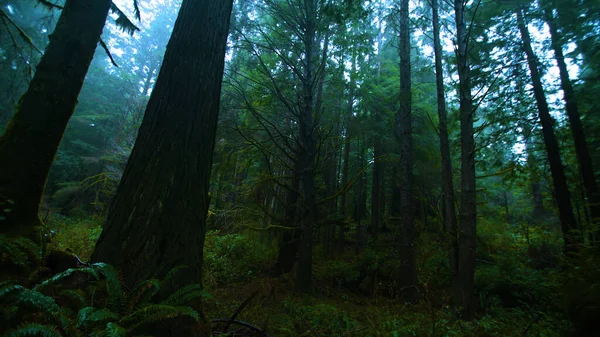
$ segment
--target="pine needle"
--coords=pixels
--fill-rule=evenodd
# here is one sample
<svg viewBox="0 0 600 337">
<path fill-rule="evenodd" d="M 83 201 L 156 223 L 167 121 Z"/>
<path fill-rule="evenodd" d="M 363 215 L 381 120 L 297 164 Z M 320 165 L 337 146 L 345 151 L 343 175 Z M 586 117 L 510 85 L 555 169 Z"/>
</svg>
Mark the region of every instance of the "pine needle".
<svg viewBox="0 0 600 337">
<path fill-rule="evenodd" d="M 113 3 L 112 3 L 110 8 L 111 12 L 112 12 L 118 15 L 117 19 L 115 20 L 115 24 L 123 31 L 129 34 L 129 35 L 133 35 L 135 32 L 140 30 L 136 25 L 132 23 L 128 17 Z M 138 10 L 135 12 L 140 12 L 139 11 L 139 8 Z M 136 13 L 136 17 L 138 14 Z"/>
</svg>

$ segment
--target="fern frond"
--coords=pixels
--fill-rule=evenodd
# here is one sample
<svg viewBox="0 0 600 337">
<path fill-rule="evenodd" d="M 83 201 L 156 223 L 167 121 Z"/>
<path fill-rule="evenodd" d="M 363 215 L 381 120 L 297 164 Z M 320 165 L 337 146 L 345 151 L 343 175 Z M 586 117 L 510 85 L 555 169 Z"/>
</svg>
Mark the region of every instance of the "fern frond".
<svg viewBox="0 0 600 337">
<path fill-rule="evenodd" d="M 123 301 L 123 291 L 121 283 L 116 270 L 110 265 L 103 263 L 95 263 L 90 266 L 99 271 L 105 278 L 109 303 L 108 304 L 110 308 L 114 309 L 119 308 Z"/>
<path fill-rule="evenodd" d="M 141 326 L 161 321 L 178 317 L 189 317 L 193 319 L 198 323 L 201 319 L 199 313 L 191 307 L 181 306 L 173 306 L 158 304 L 152 304 L 139 309 L 127 316 L 123 318 L 119 321 L 119 325 L 126 327 L 129 332 Z"/>
<path fill-rule="evenodd" d="M 80 289 L 75 290 L 71 289 L 67 289 L 60 292 L 60 296 L 71 300 L 76 303 L 76 307 L 80 307 L 85 306 L 87 300 L 83 291 Z"/>
<path fill-rule="evenodd" d="M 38 291 L 50 285 L 53 285 L 77 272 L 90 274 L 97 280 L 99 279 L 99 275 L 95 269 L 91 267 L 87 267 L 85 268 L 71 268 L 54 276 L 35 286 L 32 290 Z"/>
<path fill-rule="evenodd" d="M 31 261 L 38 263 L 41 261 L 40 247 L 31 240 L 24 238 L 19 238 L 17 239 L 9 237 L 3 234 L 0 234 L 0 254 L 6 255 L 11 263 L 18 266 L 27 266 Z"/>
<path fill-rule="evenodd" d="M 99 323 L 105 323 L 109 321 L 114 321 L 118 319 L 119 315 L 113 312 L 108 309 L 100 309 L 93 307 L 87 307 L 81 309 L 78 314 L 77 328 L 86 327 Z"/>
<path fill-rule="evenodd" d="M 201 284 L 192 284 L 178 290 L 172 294 L 165 300 L 160 304 L 171 305 L 182 305 L 194 300 L 201 298 L 212 298 L 212 295 L 204 290 Z"/>
<path fill-rule="evenodd" d="M 55 326 L 39 324 L 37 323 L 26 323 L 18 328 L 7 333 L 6 337 L 22 337 L 26 336 L 47 337 L 63 337 Z"/>
<path fill-rule="evenodd" d="M 127 330 L 124 328 L 115 323 L 109 322 L 111 323 L 107 323 L 106 328 L 106 336 L 109 337 L 123 337 L 127 335 Z"/>
<path fill-rule="evenodd" d="M 146 280 L 141 282 L 134 290 L 131 294 L 130 299 L 129 308 L 132 309 L 141 304 L 148 301 L 160 291 L 161 287 L 161 283 L 156 279 Z"/>
<path fill-rule="evenodd" d="M 55 322 L 59 323 L 61 327 L 65 328 L 69 326 L 69 321 L 63 309 L 56 303 L 54 299 L 39 292 L 29 289 L 23 288 L 17 293 L 16 300 L 20 302 L 36 309 L 49 315 Z"/>
<path fill-rule="evenodd" d="M 1 299 L 6 296 L 8 296 L 15 292 L 24 290 L 25 288 L 14 283 L 17 281 L 9 280 L 1 283 L 0 284 L 0 299 Z"/>
<path fill-rule="evenodd" d="M 189 268 L 189 266 L 185 265 L 181 265 L 173 268 L 169 271 L 161 282 L 162 285 L 166 284 L 166 283 L 172 279 L 174 275 L 183 270 Z"/>
<path fill-rule="evenodd" d="M 141 30 L 134 24 L 133 24 L 125 14 L 125 13 L 120 10 L 114 3 L 112 3 L 110 8 L 111 12 L 117 14 L 117 19 L 115 20 L 115 24 L 123 31 L 129 34 L 129 35 L 133 35 L 135 32 Z"/>
</svg>

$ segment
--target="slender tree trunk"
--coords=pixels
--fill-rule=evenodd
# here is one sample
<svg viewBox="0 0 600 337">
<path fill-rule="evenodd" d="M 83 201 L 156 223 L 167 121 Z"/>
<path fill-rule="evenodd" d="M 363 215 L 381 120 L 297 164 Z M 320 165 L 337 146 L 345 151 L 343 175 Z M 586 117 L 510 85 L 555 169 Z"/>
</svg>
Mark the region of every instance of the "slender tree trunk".
<svg viewBox="0 0 600 337">
<path fill-rule="evenodd" d="M 110 263 L 121 270 L 126 285 L 131 289 L 142 280 L 164 276 L 175 267 L 184 265 L 189 267 L 173 276 L 170 291 L 190 284 L 202 283 L 203 248 L 206 229 L 206 219 L 209 203 L 208 191 L 214 149 L 229 22 L 233 0 L 214 1 L 210 0 L 183 0 L 154 90 L 151 95 L 137 139 L 108 215 L 103 231 L 92 256 L 92 260 Z M 175 336 L 206 336 L 207 332 L 196 324 L 181 323 L 170 327 L 169 334 Z"/>
<path fill-rule="evenodd" d="M 474 114 L 471 89 L 470 66 L 468 62 L 468 36 L 464 14 L 466 6 L 462 0 L 455 0 L 454 4 L 457 33 L 457 62 L 460 85 L 459 86 L 461 138 L 461 195 L 458 262 L 458 273 L 459 293 L 455 301 L 458 306 L 462 307 L 463 318 L 473 319 L 476 307 L 474 292 L 475 257 L 476 239 L 476 192 L 475 169 L 475 151 L 474 130 L 473 126 Z"/>
<path fill-rule="evenodd" d="M 355 187 L 356 194 L 355 195 L 355 208 L 356 236 L 356 252 L 360 251 L 366 246 L 366 232 L 365 225 L 361 222 L 365 215 L 366 207 L 366 173 L 361 171 L 364 164 L 364 149 L 365 151 L 364 136 L 358 139 L 357 148 L 358 157 L 357 174 L 357 184 Z"/>
<path fill-rule="evenodd" d="M 300 232 L 297 230 L 285 230 L 282 234 L 279 240 L 279 247 L 277 259 L 274 267 L 276 275 L 290 272 L 297 260 L 298 251 L 300 243 Z M 295 166 L 294 176 L 291 189 L 286 190 L 286 195 L 284 217 L 286 221 L 285 226 L 294 228 L 298 227 L 298 204 L 300 184 L 300 168 L 297 162 Z"/>
<path fill-rule="evenodd" d="M 550 29 L 551 43 L 559 69 L 561 84 L 564 94 L 564 98 L 566 105 L 566 111 L 571 128 L 572 136 L 574 140 L 576 154 L 579 164 L 580 173 L 584 188 L 585 196 L 587 200 L 593 222 L 600 221 L 600 193 L 594 171 L 593 165 L 580 116 L 576 96 L 569 75 L 562 47 L 561 39 L 551 9 L 544 10 L 545 20 Z"/>
<path fill-rule="evenodd" d="M 458 285 L 458 242 L 457 225 L 452 168 L 452 159 L 450 151 L 450 144 L 448 135 L 447 116 L 443 78 L 442 57 L 442 48 L 440 38 L 439 7 L 437 0 L 432 0 L 432 12 L 435 61 L 437 99 L 439 126 L 439 131 L 440 147 L 442 166 L 442 189 L 443 219 L 445 231 L 445 242 L 448 250 L 451 275 L 453 299 L 459 294 Z"/>
<path fill-rule="evenodd" d="M 397 119 L 397 127 L 399 132 L 400 152 L 399 178 L 401 239 L 400 240 L 400 274 L 400 287 L 403 300 L 410 303 L 416 302 L 418 298 L 416 262 L 414 232 L 414 205 L 412 191 L 413 177 L 412 170 L 413 162 L 412 139 L 412 105 L 410 51 L 411 41 L 409 14 L 409 0 L 402 0 L 400 6 L 400 107 Z"/>
<path fill-rule="evenodd" d="M 542 131 L 550 165 L 555 194 L 564 241 L 565 252 L 570 252 L 577 251 L 581 242 L 581 237 L 577 234 L 578 226 L 573 212 L 570 193 L 568 187 L 557 140 L 554 131 L 553 120 L 550 114 L 538 69 L 538 62 L 531 45 L 531 39 L 525 21 L 522 9 L 517 9 L 517 22 L 523 42 L 523 47 L 526 54 L 539 115 L 542 126 Z"/>
<path fill-rule="evenodd" d="M 381 136 L 375 136 L 374 149 L 374 153 L 373 174 L 372 178 L 371 201 L 371 232 L 373 237 L 377 237 L 381 226 L 382 217 L 381 204 L 381 178 L 382 174 L 381 165 L 382 147 Z"/>
<path fill-rule="evenodd" d="M 73 114 L 82 85 L 92 59 L 107 16 L 111 0 L 67 0 L 49 43 L 26 93 L 21 98 L 15 114 L 9 122 L 5 133 L 0 139 L 0 196 L 0 200 L 11 201 L 11 213 L 1 214 L 6 217 L 0 224 L 0 232 L 23 235 L 32 234 L 41 223 L 38 214 L 40 204 L 49 171 L 69 120 Z"/>
<path fill-rule="evenodd" d="M 316 217 L 314 167 L 317 148 L 317 137 L 314 118 L 315 108 L 313 95 L 314 89 L 314 59 L 316 48 L 315 44 L 316 22 L 316 0 L 304 0 L 305 11 L 305 29 L 303 39 L 305 50 L 303 92 L 303 106 L 300 115 L 300 134 L 299 138 L 302 149 L 300 156 L 301 176 L 303 195 L 303 205 L 301 223 L 301 239 L 296 276 L 296 287 L 298 291 L 308 292 L 312 291 L 312 259 L 313 233 Z"/>
</svg>

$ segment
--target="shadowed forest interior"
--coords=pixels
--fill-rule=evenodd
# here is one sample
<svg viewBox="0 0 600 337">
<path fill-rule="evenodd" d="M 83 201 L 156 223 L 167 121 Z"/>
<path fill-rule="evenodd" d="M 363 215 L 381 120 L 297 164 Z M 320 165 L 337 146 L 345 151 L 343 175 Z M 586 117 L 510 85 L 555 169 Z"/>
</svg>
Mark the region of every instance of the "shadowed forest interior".
<svg viewBox="0 0 600 337">
<path fill-rule="evenodd" d="M 593 0 L 0 0 L 0 334 L 4 336 L 432 336 L 598 336 L 600 311 L 600 194 L 597 177 L 600 153 L 600 2 Z"/>
</svg>

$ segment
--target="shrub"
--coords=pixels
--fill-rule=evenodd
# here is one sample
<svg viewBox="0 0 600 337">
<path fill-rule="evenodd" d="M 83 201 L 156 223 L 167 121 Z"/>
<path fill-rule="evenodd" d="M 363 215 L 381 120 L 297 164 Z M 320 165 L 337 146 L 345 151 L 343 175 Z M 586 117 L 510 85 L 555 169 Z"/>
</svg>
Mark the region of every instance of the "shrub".
<svg viewBox="0 0 600 337">
<path fill-rule="evenodd" d="M 275 248 L 266 244 L 262 243 L 254 237 L 244 234 L 223 234 L 219 231 L 208 231 L 205 242 L 204 253 L 205 279 L 208 285 L 222 285 L 247 280 L 260 274 L 261 271 L 267 270 L 270 265 L 275 259 L 276 253 Z"/>
</svg>

